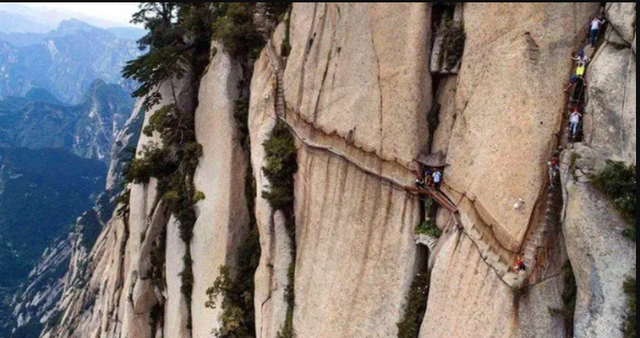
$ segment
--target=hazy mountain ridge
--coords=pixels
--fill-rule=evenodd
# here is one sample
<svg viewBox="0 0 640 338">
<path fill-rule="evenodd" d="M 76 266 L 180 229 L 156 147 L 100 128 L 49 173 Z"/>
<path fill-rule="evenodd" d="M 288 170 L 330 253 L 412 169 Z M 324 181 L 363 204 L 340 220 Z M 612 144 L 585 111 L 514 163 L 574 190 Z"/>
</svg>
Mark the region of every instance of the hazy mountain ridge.
<svg viewBox="0 0 640 338">
<path fill-rule="evenodd" d="M 44 88 L 64 102 L 77 103 L 92 81 L 98 78 L 110 83 L 117 83 L 130 91 L 134 84 L 121 78 L 120 71 L 127 61 L 133 59 L 139 52 L 135 42 L 140 33 L 134 29 L 115 29 L 105 30 L 75 19 L 70 19 L 60 23 L 55 30 L 43 34 L 27 33 L 0 33 L 0 98 L 11 96 L 22 96 L 35 87 Z M 132 38 L 123 38 L 130 34 Z"/>
<path fill-rule="evenodd" d="M 128 118 L 133 107 L 133 100 L 119 85 L 108 84 L 101 80 L 95 80 L 84 95 L 79 105 L 67 105 L 58 101 L 50 93 L 43 89 L 33 89 L 24 97 L 11 97 L 0 101 L 0 146 L 11 147 L 21 147 L 36 149 L 45 147 L 62 148 L 82 157 L 96 159 L 109 164 L 109 153 L 116 136 Z"/>
</svg>

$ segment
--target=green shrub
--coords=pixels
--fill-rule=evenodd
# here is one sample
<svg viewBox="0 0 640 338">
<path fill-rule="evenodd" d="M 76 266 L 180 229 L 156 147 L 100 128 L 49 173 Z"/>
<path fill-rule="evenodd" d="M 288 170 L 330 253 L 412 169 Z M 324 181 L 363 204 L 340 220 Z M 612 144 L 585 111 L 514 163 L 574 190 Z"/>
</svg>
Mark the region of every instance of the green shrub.
<svg viewBox="0 0 640 338">
<path fill-rule="evenodd" d="M 636 317 L 636 277 L 629 277 L 625 282 L 623 287 L 628 301 L 627 306 L 627 310 L 625 314 L 622 329 L 624 338 L 636 338 L 636 328 L 637 324 Z"/>
<path fill-rule="evenodd" d="M 228 53 L 235 57 L 239 57 L 243 55 L 250 55 L 255 59 L 264 44 L 261 37 L 256 30 L 253 23 L 251 7 L 250 3 L 217 3 L 216 16 L 213 23 L 213 35 L 214 39 L 222 43 Z"/>
<path fill-rule="evenodd" d="M 293 204 L 294 187 L 293 176 L 298 169 L 297 162 L 297 151 L 293 137 L 283 121 L 278 120 L 269 139 L 263 143 L 266 153 L 266 166 L 262 168 L 265 175 L 271 184 L 270 191 L 263 191 L 262 196 L 269 201 L 274 210 L 283 209 Z"/>
<path fill-rule="evenodd" d="M 284 298 L 287 303 L 287 311 L 286 315 L 285 322 L 277 333 L 277 338 L 294 338 L 293 317 L 293 313 L 295 302 L 295 285 L 294 281 L 295 275 L 295 262 L 291 262 L 289 267 L 287 275 L 288 283 L 286 287 L 285 292 Z"/>
<path fill-rule="evenodd" d="M 417 227 L 416 228 L 414 232 L 417 234 L 421 235 L 425 235 L 436 238 L 440 238 L 442 235 L 442 231 L 438 228 L 434 219 L 432 218 L 427 218 Z"/>
<path fill-rule="evenodd" d="M 243 146 L 248 140 L 249 130 L 248 118 L 249 118 L 249 96 L 245 96 L 240 98 L 235 101 L 234 114 L 235 121 L 240 134 L 240 142 Z"/>
<path fill-rule="evenodd" d="M 197 203 L 198 202 L 206 199 L 205 194 L 201 191 L 196 191 L 196 192 L 193 197 L 193 203 Z"/>
<path fill-rule="evenodd" d="M 212 287 L 207 290 L 207 294 L 209 298 L 205 305 L 207 308 L 215 308 L 219 305 L 222 311 L 219 319 L 222 327 L 213 331 L 214 336 L 220 338 L 243 338 L 254 337 L 254 318 L 250 315 L 254 311 L 247 311 L 248 308 L 253 307 L 253 297 L 243 292 L 237 280 L 231 278 L 228 266 L 219 266 L 219 276 Z"/>
<path fill-rule="evenodd" d="M 163 306 L 158 303 L 158 304 L 154 305 L 149 315 L 149 323 L 151 330 L 151 332 L 155 332 L 158 325 L 163 323 L 164 314 L 164 310 Z"/>
<path fill-rule="evenodd" d="M 266 166 L 261 169 L 271 184 L 270 191 L 263 191 L 262 195 L 270 204 L 274 210 L 281 210 L 285 216 L 286 221 L 285 225 L 291 240 L 291 248 L 292 262 L 289 268 L 287 289 L 284 296 L 287 303 L 287 314 L 285 322 L 276 337 L 288 338 L 294 336 L 293 315 L 295 300 L 295 291 L 294 282 L 296 249 L 295 220 L 293 207 L 294 201 L 294 184 L 293 175 L 298 171 L 297 158 L 297 152 L 293 136 L 284 122 L 278 119 L 269 139 L 263 143 L 266 154 Z"/>
<path fill-rule="evenodd" d="M 624 231 L 624 235 L 635 242 L 636 238 L 636 164 L 626 166 L 623 162 L 613 161 L 609 160 L 604 170 L 595 178 L 594 183 L 604 194 L 610 198 L 615 206 L 628 223 L 629 227 Z"/>
<path fill-rule="evenodd" d="M 128 171 L 127 172 L 127 180 L 134 183 L 147 183 L 151 177 L 161 177 L 167 173 L 175 170 L 175 163 L 168 160 L 168 153 L 166 148 L 159 148 L 157 144 L 154 143 L 150 143 L 143 146 L 143 150 L 141 152 L 141 156 L 132 160 Z"/>
<path fill-rule="evenodd" d="M 285 21 L 285 31 L 284 36 L 281 47 L 281 55 L 285 57 L 289 56 L 292 46 L 291 48 L 290 41 L 290 21 L 291 13 L 289 9 L 288 12 L 283 13 L 283 18 Z"/>
<path fill-rule="evenodd" d="M 464 50 L 466 38 L 464 27 L 461 23 L 457 25 L 452 19 L 446 19 L 445 24 L 445 29 L 442 50 L 445 56 L 444 64 L 446 69 L 450 69 L 454 68 L 462 57 Z"/>
<path fill-rule="evenodd" d="M 166 253 L 166 229 L 163 229 L 161 233 L 156 240 L 150 255 L 151 266 L 150 277 L 156 287 L 163 291 L 165 290 L 165 275 Z"/>
<path fill-rule="evenodd" d="M 132 94 L 137 97 L 145 97 L 145 108 L 149 109 L 160 101 L 160 94 L 156 91 L 158 86 L 167 80 L 173 78 L 180 78 L 184 76 L 187 68 L 191 67 L 196 75 L 201 74 L 208 63 L 212 32 L 212 24 L 215 11 L 215 7 L 210 3 L 146 2 L 140 4 L 140 9 L 132 16 L 132 22 L 141 25 L 147 30 L 147 34 L 138 41 L 139 49 L 147 52 L 127 63 L 123 70 L 123 77 L 135 80 L 139 85 L 138 89 Z"/>
<path fill-rule="evenodd" d="M 187 252 L 183 257 L 183 261 L 184 267 L 183 271 L 179 274 L 181 278 L 181 292 L 185 297 L 188 304 L 191 304 L 191 300 L 193 288 L 194 278 L 192 267 L 193 261 L 189 252 Z"/>
<path fill-rule="evenodd" d="M 430 277 L 428 273 L 416 274 L 410 289 L 409 293 L 406 298 L 406 306 L 403 318 L 397 325 L 398 331 L 398 338 L 417 338 L 419 333 L 420 327 L 425 315 L 428 301 L 429 283 Z"/>
</svg>

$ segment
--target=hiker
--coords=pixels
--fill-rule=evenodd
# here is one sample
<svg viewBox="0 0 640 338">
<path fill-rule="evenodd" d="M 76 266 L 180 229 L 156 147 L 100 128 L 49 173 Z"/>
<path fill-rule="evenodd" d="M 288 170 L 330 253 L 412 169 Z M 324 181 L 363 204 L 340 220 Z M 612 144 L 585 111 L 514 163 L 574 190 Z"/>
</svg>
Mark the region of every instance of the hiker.
<svg viewBox="0 0 640 338">
<path fill-rule="evenodd" d="M 431 168 L 426 168 L 424 172 L 424 176 L 426 181 L 426 185 L 428 186 L 432 186 L 433 185 L 432 170 Z"/>
<path fill-rule="evenodd" d="M 584 78 L 584 75 L 586 71 L 586 63 L 584 64 L 578 64 L 576 68 L 576 74 L 575 72 L 576 78 L 576 82 Z"/>
<path fill-rule="evenodd" d="M 415 182 L 415 186 L 418 188 L 421 188 L 425 186 L 425 178 L 426 177 L 422 176 L 422 170 L 418 170 L 417 173 Z"/>
<path fill-rule="evenodd" d="M 432 175 L 432 179 L 433 179 L 432 185 L 435 189 L 439 190 L 440 188 L 442 178 L 442 174 L 440 170 L 436 170 Z"/>
<path fill-rule="evenodd" d="M 605 20 L 601 20 L 597 17 L 594 17 L 590 24 L 590 43 L 592 47 L 595 47 L 597 39 L 598 36 L 600 31 L 601 25 L 605 23 L 607 21 Z"/>
<path fill-rule="evenodd" d="M 525 270 L 526 272 L 526 266 L 524 262 L 521 257 L 518 257 L 518 259 L 515 264 L 513 268 L 513 270 L 517 273 L 523 273 Z"/>
<path fill-rule="evenodd" d="M 572 60 L 577 61 L 578 65 L 587 65 L 585 64 L 591 60 L 585 55 L 584 51 L 580 51 L 577 56 L 578 57 L 572 57 Z"/>
<path fill-rule="evenodd" d="M 551 191 L 555 186 L 555 182 L 557 177 L 557 173 L 559 172 L 558 158 L 553 158 L 552 160 L 548 162 L 549 183 L 549 191 Z"/>
<path fill-rule="evenodd" d="M 571 87 L 577 82 L 577 76 L 574 74 L 572 74 L 570 78 L 570 82 L 567 87 L 566 87 L 564 91 L 567 92 L 568 92 Z"/>
<path fill-rule="evenodd" d="M 578 129 L 582 115 L 582 114 L 578 112 L 578 107 L 575 107 L 574 111 L 571 113 L 570 118 L 570 129 L 572 133 L 572 137 L 575 137 L 578 131 Z"/>
</svg>

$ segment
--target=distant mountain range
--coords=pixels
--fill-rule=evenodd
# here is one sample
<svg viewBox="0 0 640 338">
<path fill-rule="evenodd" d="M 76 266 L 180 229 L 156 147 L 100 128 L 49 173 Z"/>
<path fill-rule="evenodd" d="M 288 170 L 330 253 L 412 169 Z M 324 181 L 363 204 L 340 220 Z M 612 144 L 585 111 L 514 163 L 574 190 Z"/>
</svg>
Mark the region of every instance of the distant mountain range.
<svg viewBox="0 0 640 338">
<path fill-rule="evenodd" d="M 3 33 L 0 29 L 0 98 L 11 96 L 23 96 L 35 87 L 45 89 L 65 103 L 78 103 L 82 98 L 82 93 L 88 88 L 92 81 L 98 78 L 110 83 L 116 83 L 128 90 L 133 89 L 134 82 L 121 79 L 121 70 L 127 61 L 135 58 L 140 52 L 135 42 L 140 36 L 138 29 L 126 27 L 103 29 L 75 19 L 62 21 L 54 30 L 44 33 L 22 32 Z"/>
<path fill-rule="evenodd" d="M 0 262 L 0 337 L 7 337 L 4 326 L 12 322 L 10 303 L 15 293 L 28 277 L 29 273 L 46 248 L 50 246 L 55 238 L 66 238 L 72 229 L 76 219 L 81 213 L 92 207 L 93 202 L 104 188 L 105 176 L 105 165 L 99 161 L 81 158 L 61 149 L 0 148 Z M 65 269 L 57 274 L 64 274 Z M 42 287 L 47 288 L 46 282 Z"/>
<path fill-rule="evenodd" d="M 135 83 L 121 78 L 121 70 L 125 63 L 140 54 L 135 41 L 146 32 L 133 27 L 116 27 L 98 19 L 76 16 L 56 11 L 43 11 L 19 5 L 0 4 L 0 337 L 38 337 L 40 320 L 47 319 L 61 294 L 63 282 L 62 277 L 67 270 L 71 246 L 81 243 L 90 247 L 101 230 L 104 222 L 112 213 L 116 196 L 120 191 L 120 178 L 114 173 L 105 192 L 107 171 L 120 169 L 128 157 L 127 148 L 137 143 L 143 114 L 132 115 L 134 100 L 130 94 Z M 78 238 L 69 235 L 82 228 Z"/>
<path fill-rule="evenodd" d="M 110 158 L 110 151 L 117 134 L 131 114 L 134 102 L 130 95 L 119 86 L 114 84 L 108 84 L 101 80 L 95 80 L 84 94 L 80 103 L 76 105 L 68 105 L 61 102 L 43 88 L 32 89 L 23 97 L 9 97 L 0 101 L 0 147 L 16 147 L 34 149 L 38 149 L 47 147 L 64 149 L 75 155 L 101 161 L 108 165 Z"/>
<path fill-rule="evenodd" d="M 95 16 L 91 16 L 43 7 L 34 7 L 17 4 L 0 3 L 0 32 L 23 33 L 45 33 L 54 29 L 63 21 L 71 19 L 76 19 L 90 23 L 94 26 L 101 28 L 120 28 L 122 24 L 103 19 Z M 130 27 L 139 32 L 144 32 L 144 30 L 138 28 Z"/>
</svg>

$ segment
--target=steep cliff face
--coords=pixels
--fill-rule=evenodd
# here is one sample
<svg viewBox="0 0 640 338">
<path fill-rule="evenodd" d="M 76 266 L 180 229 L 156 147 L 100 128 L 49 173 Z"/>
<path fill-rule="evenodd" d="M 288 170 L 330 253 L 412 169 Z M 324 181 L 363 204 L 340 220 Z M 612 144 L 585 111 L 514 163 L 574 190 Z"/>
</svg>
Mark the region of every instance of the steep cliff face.
<svg viewBox="0 0 640 338">
<path fill-rule="evenodd" d="M 179 223 L 158 195 L 157 180 L 153 178 L 146 184 L 132 184 L 131 189 L 128 215 L 115 214 L 105 227 L 92 250 L 84 257 L 72 261 L 63 298 L 59 305 L 60 319 L 45 331 L 44 337 L 156 337 L 210 337 L 213 329 L 218 328 L 217 319 L 221 312 L 206 307 L 208 288 L 212 286 L 218 275 L 218 268 L 223 265 L 233 265 L 237 256 L 236 249 L 246 236 L 248 219 L 244 192 L 245 156 L 238 141 L 233 111 L 242 69 L 225 53 L 219 52 L 213 59 L 207 72 L 201 82 L 199 105 L 196 111 L 196 138 L 203 147 L 203 155 L 194 177 L 195 189 L 204 193 L 205 199 L 197 204 L 197 220 L 194 230 L 194 238 L 188 247 L 182 238 Z M 164 101 L 145 114 L 144 125 L 148 125 L 148 119 L 159 107 L 174 102 L 173 91 L 177 93 L 177 104 L 187 106 L 192 104 L 188 78 L 166 83 L 159 89 Z M 189 300 L 183 290 L 182 274 L 186 264 L 190 264 L 193 271 L 193 291 Z M 140 152 L 146 145 L 159 142 L 158 135 L 142 135 L 137 147 Z M 151 269 L 160 269 L 163 279 L 159 286 L 151 277 Z M 122 152 L 127 138 L 114 146 L 114 152 Z M 115 174 L 122 165 L 115 162 L 110 170 Z M 184 258 L 188 252 L 192 258 L 192 263 L 187 263 Z M 118 182 L 119 177 L 111 177 L 108 183 Z"/>
<path fill-rule="evenodd" d="M 462 222 L 467 231 L 461 236 L 450 238 L 449 250 L 444 250 L 439 254 L 433 272 L 429 304 L 420 337 L 504 337 L 563 336 L 563 322 L 549 314 L 548 308 L 561 308 L 562 277 L 556 276 L 530 288 L 519 298 L 500 278 L 519 251 L 529 229 L 539 222 L 539 210 L 546 184 L 545 173 L 546 163 L 558 141 L 554 134 L 560 129 L 565 102 L 564 87 L 571 69 L 570 55 L 577 49 L 583 25 L 598 6 L 577 4 L 464 4 L 464 21 L 467 38 L 462 65 L 454 92 L 448 82 L 441 83 L 440 100 L 445 104 L 435 141 L 436 149 L 446 151 L 448 167 L 445 174 L 444 191 L 458 203 Z M 492 257 L 496 253 L 513 258 L 499 263 Z M 513 206 L 521 198 L 525 204 L 516 210 Z M 555 246 L 562 247 L 563 243 L 556 239 Z M 492 16 L 500 19 L 487 21 Z"/>
<path fill-rule="evenodd" d="M 212 286 L 219 275 L 219 267 L 223 265 L 234 266 L 238 256 L 237 250 L 247 236 L 249 218 L 245 194 L 246 157 L 239 141 L 239 134 L 234 117 L 235 102 L 239 94 L 239 82 L 243 76 L 240 64 L 221 51 L 223 47 L 217 46 L 218 51 L 201 83 L 199 104 L 196 114 L 196 139 L 203 147 L 203 153 L 194 177 L 195 187 L 207 197 L 196 205 L 197 219 L 194 230 L 194 239 L 191 244 L 191 254 L 194 260 L 193 264 L 194 278 L 193 300 L 191 306 L 193 322 L 192 337 L 197 338 L 211 337 L 213 330 L 221 327 L 218 319 L 221 312 L 219 305 L 215 310 L 204 306 L 208 299 L 205 291 Z"/>
<path fill-rule="evenodd" d="M 293 325 L 298 336 L 311 337 L 393 336 L 400 318 L 404 296 L 412 280 L 416 249 L 413 239 L 413 228 L 418 222 L 418 202 L 397 185 L 389 185 L 367 171 L 389 176 L 400 182 L 411 182 L 411 172 L 405 167 L 425 144 L 426 126 L 425 115 L 431 105 L 430 77 L 427 72 L 430 8 L 425 5 L 366 5 L 303 4 L 294 6 L 290 24 L 290 43 L 292 48 L 284 74 L 284 93 L 288 121 L 299 134 L 298 157 L 299 170 L 295 178 L 295 204 L 297 255 L 295 259 L 295 305 Z M 282 293 L 288 283 L 286 279 L 289 251 L 286 232 L 265 201 L 258 198 L 256 212 L 260 228 L 263 257 L 256 279 L 257 336 L 273 337 L 283 324 L 285 311 Z M 264 56 L 256 65 L 252 86 L 251 127 L 253 166 L 257 168 L 264 166 L 261 144 L 273 126 L 275 93 L 271 89 L 276 80 Z M 265 178 L 256 174 L 257 187 L 266 187 Z M 329 147 L 336 153 L 311 147 L 308 143 Z M 285 34 L 279 31 L 274 40 L 278 47 Z"/>
<path fill-rule="evenodd" d="M 122 333 L 138 337 L 145 333 L 150 337 L 149 311 L 157 302 L 153 288 L 145 288 L 145 278 L 138 284 L 140 266 L 148 267 L 149 255 L 140 255 L 141 249 L 145 244 L 142 240 L 148 231 L 156 233 L 166 225 L 166 210 L 161 206 L 157 208 L 156 193 L 156 183 L 153 179 L 147 184 L 136 184 L 131 187 L 131 199 L 128 217 L 116 212 L 104 226 L 93 246 L 86 247 L 76 242 L 65 284 L 63 296 L 58 305 L 58 313 L 53 320 L 49 322 L 43 333 L 43 337 L 67 336 L 72 337 L 117 337 Z M 140 101 L 136 106 L 127 130 L 147 124 L 150 116 L 156 110 L 142 111 Z M 138 138 L 124 132 L 114 146 L 114 153 L 124 157 L 122 151 Z M 165 103 L 173 103 L 172 86 L 179 94 L 181 84 L 177 82 L 164 84 L 160 90 Z M 159 139 L 141 135 L 137 145 L 138 150 L 142 150 L 143 146 Z M 109 176 L 108 186 L 115 189 L 121 179 L 116 176 Z M 122 163 L 114 161 L 112 168 L 122 167 Z M 112 207 L 107 215 L 102 215 L 108 220 L 113 211 Z M 137 284 L 139 292 L 133 293 Z M 120 175 L 114 168 L 113 175 Z M 138 312 L 133 308 L 137 304 Z"/>
<path fill-rule="evenodd" d="M 87 258 L 87 271 L 69 279 L 62 304 L 60 324 L 47 337 L 210 337 L 221 325 L 222 309 L 207 307 L 207 289 L 216 283 L 221 265 L 236 266 L 254 214 L 260 237 L 260 260 L 255 276 L 255 337 L 272 338 L 291 326 L 297 337 L 394 337 L 412 299 L 407 299 L 416 275 L 431 267 L 425 314 L 418 312 L 415 337 L 564 337 L 572 330 L 570 321 L 550 309 L 564 309 L 563 295 L 567 288 L 562 267 L 571 260 L 579 290 L 575 337 L 617 336 L 624 300 L 616 280 L 628 272 L 620 266 L 608 268 L 616 260 L 635 263 L 632 245 L 610 236 L 611 230 L 596 225 L 607 219 L 615 226 L 622 226 L 601 197 L 568 176 L 569 151 L 564 156 L 563 189 L 547 189 L 547 162 L 561 141 L 555 134 L 563 128 L 566 100 L 564 89 L 572 69 L 571 54 L 583 47 L 583 26 L 599 8 L 591 4 L 467 4 L 453 11 L 466 30 L 466 44 L 457 75 L 429 73 L 434 18 L 442 16 L 441 8 L 427 4 L 316 4 L 294 4 L 251 68 L 226 55 L 219 46 L 199 87 L 195 126 L 196 138 L 204 150 L 194 177 L 194 187 L 206 197 L 197 202 L 193 241 L 183 242 L 177 220 L 157 194 L 157 180 L 131 186 L 129 217 L 113 216 Z M 588 72 L 591 83 L 584 144 L 571 148 L 601 158 L 635 161 L 635 60 L 625 31 L 617 33 L 624 52 L 611 40 L 598 50 Z M 445 180 L 440 193 L 432 193 L 441 205 L 436 224 L 445 234 L 429 246 L 417 244 L 414 230 L 423 220 L 421 198 L 405 188 L 414 184 L 415 157 L 428 151 L 446 154 Z M 280 125 L 295 139 L 298 170 L 294 177 L 293 214 L 273 208 L 262 192 L 273 188 L 262 168 L 270 165 L 264 145 Z M 248 125 L 250 148 L 243 147 L 235 101 L 250 89 Z M 520 252 L 532 262 L 524 279 L 508 270 Z M 182 273 L 187 266 L 193 270 L 192 293 L 184 294 Z M 254 173 L 256 195 L 246 196 L 249 189 L 246 173 Z M 150 280 L 151 270 L 160 266 L 162 283 Z M 141 138 L 138 147 L 159 140 L 157 136 Z M 81 289 L 68 286 L 89 275 Z M 440 104 L 438 119 L 432 119 L 434 103 Z M 610 16 L 629 9 L 609 7 Z M 193 88 L 175 87 L 186 97 Z M 251 88 L 244 83 L 252 67 Z"/>
<path fill-rule="evenodd" d="M 606 165 L 605 160 L 623 161 L 628 164 L 636 165 L 636 53 L 631 47 L 635 40 L 635 3 L 612 3 L 606 5 L 607 20 L 611 21 L 605 35 L 605 40 L 595 53 L 588 70 L 588 101 L 585 112 L 585 133 L 584 142 L 564 152 L 562 164 L 565 200 L 565 227 L 568 253 L 575 271 L 578 289 L 576 316 L 576 337 L 622 337 L 621 322 L 626 309 L 626 299 L 622 288 L 623 282 L 627 276 L 635 275 L 636 245 L 621 235 L 627 225 L 609 200 L 591 181 L 591 177 L 601 172 Z"/>
</svg>

